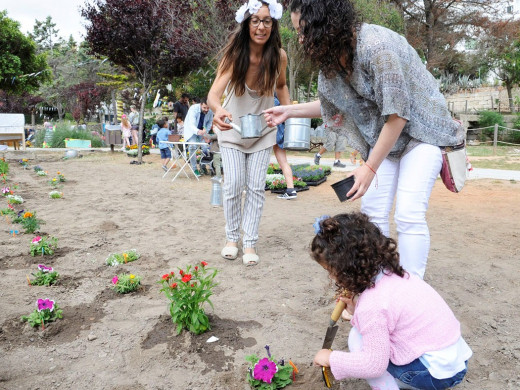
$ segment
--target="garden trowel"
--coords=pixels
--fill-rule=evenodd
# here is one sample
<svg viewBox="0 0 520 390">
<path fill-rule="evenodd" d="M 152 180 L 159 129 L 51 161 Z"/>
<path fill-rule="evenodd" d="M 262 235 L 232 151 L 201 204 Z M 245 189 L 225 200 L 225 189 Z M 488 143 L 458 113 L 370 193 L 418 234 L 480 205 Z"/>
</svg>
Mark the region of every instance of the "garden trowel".
<svg viewBox="0 0 520 390">
<path fill-rule="evenodd" d="M 322 348 L 325 349 L 331 349 L 338 327 L 336 324 L 340 316 L 346 305 L 343 301 L 339 300 L 334 309 L 331 315 L 329 325 L 325 337 Z M 331 381 L 332 375 L 329 367 L 322 367 L 322 373 L 325 384 L 327 388 L 331 388 Z"/>
</svg>

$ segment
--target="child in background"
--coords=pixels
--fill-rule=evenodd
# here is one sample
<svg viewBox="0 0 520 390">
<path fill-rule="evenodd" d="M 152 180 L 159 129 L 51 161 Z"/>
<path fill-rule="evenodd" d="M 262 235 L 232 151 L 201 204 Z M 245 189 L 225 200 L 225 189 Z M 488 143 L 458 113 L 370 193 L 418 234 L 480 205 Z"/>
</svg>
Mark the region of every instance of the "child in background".
<svg viewBox="0 0 520 390">
<path fill-rule="evenodd" d="M 131 147 L 130 146 L 131 126 L 130 122 L 125 114 L 124 113 L 121 117 L 121 126 L 123 141 L 123 145 L 121 149 L 123 151 L 125 150 L 125 146 Z"/>
<path fill-rule="evenodd" d="M 316 234 L 311 245 L 311 257 L 329 272 L 329 277 L 334 280 L 339 293 L 349 292 L 348 297 L 339 297 L 346 305 L 346 311 L 352 315 L 352 327 L 348 340 L 349 352 L 321 349 L 314 358 L 314 365 L 330 367 L 335 379 L 356 378 L 365 378 L 372 389 L 447 389 L 459 384 L 466 374 L 468 360 L 473 354 L 461 335 L 460 324 L 442 297 L 430 286 L 417 276 L 408 274 L 399 264 L 396 240 L 386 237 L 363 213 L 349 213 L 332 217 L 324 216 L 315 223 Z"/>
<path fill-rule="evenodd" d="M 162 119 L 157 122 L 159 129 L 156 135 L 156 140 L 159 146 L 162 162 L 162 168 L 164 171 L 168 171 L 167 165 L 171 158 L 171 153 L 169 147 L 163 141 L 168 141 L 168 136 L 172 134 L 168 128 L 168 122 Z"/>
<path fill-rule="evenodd" d="M 177 134 L 182 136 L 180 137 L 183 138 L 184 130 L 184 121 L 182 115 L 180 115 L 176 117 L 177 129 Z"/>
</svg>

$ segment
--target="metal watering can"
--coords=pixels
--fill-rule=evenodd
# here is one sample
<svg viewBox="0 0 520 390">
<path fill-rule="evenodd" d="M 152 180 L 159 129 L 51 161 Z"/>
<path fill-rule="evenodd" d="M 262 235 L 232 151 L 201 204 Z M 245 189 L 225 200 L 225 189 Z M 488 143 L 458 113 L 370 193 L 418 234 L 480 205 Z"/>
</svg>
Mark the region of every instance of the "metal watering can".
<svg viewBox="0 0 520 390">
<path fill-rule="evenodd" d="M 242 139 L 258 138 L 262 136 L 262 132 L 269 126 L 267 125 L 262 128 L 261 117 L 264 114 L 248 114 L 240 117 L 241 127 L 231 122 L 226 117 L 225 122 L 229 124 L 240 134 Z"/>
<path fill-rule="evenodd" d="M 210 205 L 217 207 L 223 205 L 222 187 L 221 185 L 222 179 L 216 176 L 211 179 L 212 183 L 212 188 L 211 192 Z"/>
<path fill-rule="evenodd" d="M 283 145 L 284 149 L 291 150 L 309 150 L 310 146 L 311 118 L 290 118 L 285 121 L 284 141 Z"/>
</svg>

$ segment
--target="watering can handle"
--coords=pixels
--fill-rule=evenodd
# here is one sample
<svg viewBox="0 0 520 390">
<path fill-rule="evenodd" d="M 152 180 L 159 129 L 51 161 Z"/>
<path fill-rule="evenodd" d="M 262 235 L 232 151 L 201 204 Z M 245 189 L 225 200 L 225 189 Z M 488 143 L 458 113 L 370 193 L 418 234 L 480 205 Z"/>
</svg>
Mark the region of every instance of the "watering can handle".
<svg viewBox="0 0 520 390">
<path fill-rule="evenodd" d="M 234 129 L 239 133 L 242 134 L 241 129 L 240 127 L 229 120 L 230 119 L 226 117 L 224 121 L 226 124 L 230 124 L 233 128 Z"/>
</svg>

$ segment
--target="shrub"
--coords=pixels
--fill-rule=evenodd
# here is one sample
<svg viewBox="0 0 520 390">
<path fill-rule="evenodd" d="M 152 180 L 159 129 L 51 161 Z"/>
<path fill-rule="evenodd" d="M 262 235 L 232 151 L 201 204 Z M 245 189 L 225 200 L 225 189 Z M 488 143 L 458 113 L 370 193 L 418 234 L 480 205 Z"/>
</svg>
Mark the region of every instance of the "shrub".
<svg viewBox="0 0 520 390">
<path fill-rule="evenodd" d="M 51 142 L 49 144 L 50 147 L 55 148 L 65 148 L 65 139 L 75 139 L 90 140 L 92 147 L 102 147 L 104 143 L 98 136 L 93 135 L 90 131 L 86 130 L 79 129 L 75 127 L 71 128 L 71 123 L 66 123 L 61 123 L 56 126 L 56 129 L 53 133 Z M 36 145 L 40 145 L 40 139 L 42 136 L 37 136 L 35 142 Z M 41 139 L 41 143 L 43 143 L 43 139 Z M 43 137 L 45 136 L 43 133 Z"/>
<path fill-rule="evenodd" d="M 499 113 L 492 111 L 483 111 L 479 113 L 479 127 L 490 127 L 496 124 L 500 126 L 505 126 L 504 120 L 503 116 Z M 482 131 L 482 135 L 489 138 L 493 138 L 494 133 L 494 129 L 486 129 Z M 481 139 L 484 140 L 486 139 Z"/>
</svg>

